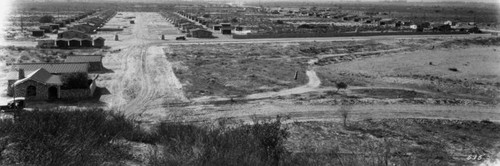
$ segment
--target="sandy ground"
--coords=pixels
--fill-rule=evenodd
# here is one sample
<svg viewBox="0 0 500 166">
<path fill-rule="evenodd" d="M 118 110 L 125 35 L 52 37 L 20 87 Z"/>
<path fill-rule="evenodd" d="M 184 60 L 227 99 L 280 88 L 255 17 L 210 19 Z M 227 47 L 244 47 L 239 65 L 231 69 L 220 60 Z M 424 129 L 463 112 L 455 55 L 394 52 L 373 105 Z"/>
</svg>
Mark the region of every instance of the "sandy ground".
<svg viewBox="0 0 500 166">
<path fill-rule="evenodd" d="M 102 74 L 98 80 L 100 86 L 105 87 L 109 90 L 109 94 L 102 96 L 101 100 L 107 103 L 109 107 L 130 115 L 140 116 L 142 120 L 149 119 L 148 117 L 152 116 L 156 117 L 166 110 L 160 107 L 165 103 L 174 102 L 184 102 L 187 100 L 184 96 L 180 82 L 173 73 L 172 66 L 165 57 L 164 48 L 168 50 L 168 46 L 157 46 L 161 41 L 159 35 L 165 32 L 175 32 L 172 25 L 169 24 L 156 13 L 124 13 L 124 17 L 135 16 L 135 24 L 129 24 L 127 20 L 116 17 L 109 21 L 112 25 L 129 26 L 126 30 L 118 33 L 120 40 L 114 41 L 114 33 L 110 32 L 104 32 L 98 35 L 104 36 L 108 39 L 107 45 L 111 46 L 111 50 L 121 49 L 121 51 L 114 53 L 108 53 L 103 60 L 104 66 L 114 71 L 110 73 Z"/>
</svg>

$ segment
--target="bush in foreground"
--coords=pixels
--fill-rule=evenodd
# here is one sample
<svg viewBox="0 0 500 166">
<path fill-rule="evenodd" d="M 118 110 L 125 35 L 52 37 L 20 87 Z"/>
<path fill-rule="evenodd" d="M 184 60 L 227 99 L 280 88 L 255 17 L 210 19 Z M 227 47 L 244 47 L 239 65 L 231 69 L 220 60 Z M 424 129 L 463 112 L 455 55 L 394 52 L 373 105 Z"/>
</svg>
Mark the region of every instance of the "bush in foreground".
<svg viewBox="0 0 500 166">
<path fill-rule="evenodd" d="M 159 149 L 151 155 L 149 164 L 154 165 L 265 165 L 283 165 L 286 161 L 288 153 L 283 145 L 288 136 L 288 132 L 282 128 L 280 118 L 273 122 L 258 123 L 251 125 L 243 125 L 237 128 L 221 127 L 214 129 L 209 129 L 190 125 L 175 123 L 162 123 L 158 128 L 158 135 L 160 138 L 159 144 L 163 147 Z"/>
<path fill-rule="evenodd" d="M 3 150 L 1 158 L 2 164 L 17 164 L 28 165 L 32 164 L 39 165 L 97 165 L 107 162 L 117 162 L 129 158 L 128 153 L 128 149 L 124 146 L 112 142 L 113 141 L 133 134 L 136 129 L 132 121 L 127 119 L 122 115 L 104 111 L 99 109 L 81 110 L 70 111 L 66 110 L 53 109 L 51 110 L 24 112 L 19 114 L 14 121 L 9 120 L 0 122 L 0 134 L 3 138 L 1 142 L 9 147 Z"/>
</svg>

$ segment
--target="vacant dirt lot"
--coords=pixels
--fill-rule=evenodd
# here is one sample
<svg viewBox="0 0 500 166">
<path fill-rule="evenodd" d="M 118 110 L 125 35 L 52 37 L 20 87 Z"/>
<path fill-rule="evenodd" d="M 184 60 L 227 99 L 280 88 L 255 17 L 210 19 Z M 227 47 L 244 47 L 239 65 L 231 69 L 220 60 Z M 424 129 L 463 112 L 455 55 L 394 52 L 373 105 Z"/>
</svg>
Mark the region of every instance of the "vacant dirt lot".
<svg viewBox="0 0 500 166">
<path fill-rule="evenodd" d="M 434 92 L 439 98 L 439 94 L 453 98 L 464 98 L 483 101 L 493 104 L 497 104 L 499 92 L 498 89 L 500 85 L 500 68 L 498 65 L 500 62 L 500 57 L 497 51 L 500 47 L 496 46 L 472 46 L 465 48 L 437 48 L 434 50 L 420 50 L 412 52 L 405 52 L 388 54 L 379 57 L 327 65 L 317 68 L 319 75 L 323 82 L 322 86 L 333 86 L 336 81 L 344 81 L 351 85 L 366 86 L 405 87 Z"/>
<path fill-rule="evenodd" d="M 361 42 L 345 42 L 281 43 L 273 44 L 269 43 L 261 44 L 254 44 L 250 43 L 242 44 L 200 44 L 178 45 L 170 46 L 172 49 L 172 53 L 167 55 L 170 60 L 179 64 L 176 70 L 176 74 L 182 81 L 186 90 L 187 97 L 191 98 L 205 96 L 240 96 L 269 91 L 276 91 L 284 89 L 288 89 L 302 85 L 307 82 L 306 72 L 309 68 L 308 60 L 315 59 L 317 55 L 326 56 L 333 54 L 337 54 L 379 50 L 383 50 L 393 48 L 393 46 L 384 44 L 377 43 L 373 41 L 365 41 Z M 297 77 L 294 76 L 297 71 Z"/>
</svg>

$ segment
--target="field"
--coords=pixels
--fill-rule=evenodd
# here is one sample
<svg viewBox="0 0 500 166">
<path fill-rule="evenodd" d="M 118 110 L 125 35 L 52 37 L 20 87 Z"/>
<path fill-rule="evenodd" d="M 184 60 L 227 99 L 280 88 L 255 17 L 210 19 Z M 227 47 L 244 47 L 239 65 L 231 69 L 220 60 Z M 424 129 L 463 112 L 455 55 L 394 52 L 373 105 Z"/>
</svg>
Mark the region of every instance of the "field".
<svg viewBox="0 0 500 166">
<path fill-rule="evenodd" d="M 15 120 L 0 120 L 0 165 L 18 164 L 29 165 L 239 165 L 366 165 L 474 165 L 498 162 L 500 147 L 500 114 L 498 105 L 500 93 L 500 55 L 500 37 L 489 34 L 344 37 L 330 38 L 258 39 L 243 40 L 230 38 L 174 40 L 183 33 L 159 14 L 151 11 L 160 10 L 157 6 L 141 4 L 139 8 L 131 5 L 116 6 L 122 10 L 105 25 L 109 27 L 123 27 L 124 31 L 114 32 L 99 31 L 96 35 L 106 38 L 106 48 L 74 50 L 33 48 L 33 41 L 25 40 L 11 41 L 1 48 L 0 80 L 2 88 L 6 88 L 7 62 L 61 62 L 68 54 L 103 54 L 103 66 L 110 72 L 99 73 L 97 84 L 102 95 L 99 99 L 88 101 L 29 102 L 28 107 L 36 110 L 18 114 Z M 136 12 L 150 8 L 155 9 L 148 12 Z M 2 119 L 11 115 L 0 113 Z M 355 10 L 344 4 L 345 10 Z M 133 18 L 135 24 L 128 23 Z M 2 91 L 2 98 L 7 99 Z"/>
<path fill-rule="evenodd" d="M 273 44 L 227 44 L 181 45 L 172 46 L 172 54 L 167 54 L 168 59 L 174 62 L 179 62 L 179 68 L 176 68 L 176 74 L 184 84 L 187 97 L 213 96 L 211 95 L 222 96 L 230 95 L 237 96 L 241 96 L 259 92 L 274 91 L 295 87 L 307 83 L 306 71 L 308 68 L 308 61 L 312 59 L 318 54 L 333 54 L 388 49 L 392 46 L 389 46 L 372 42 L 351 43 L 339 42 L 320 42 L 318 43 L 295 43 Z M 297 71 L 297 78 L 294 77 Z"/>
</svg>

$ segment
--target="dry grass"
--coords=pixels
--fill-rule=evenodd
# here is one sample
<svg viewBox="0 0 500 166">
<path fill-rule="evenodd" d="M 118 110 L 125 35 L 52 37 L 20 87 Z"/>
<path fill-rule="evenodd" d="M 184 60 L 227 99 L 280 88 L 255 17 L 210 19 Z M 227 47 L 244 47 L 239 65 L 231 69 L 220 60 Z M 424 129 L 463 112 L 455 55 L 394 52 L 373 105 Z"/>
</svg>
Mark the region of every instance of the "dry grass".
<svg viewBox="0 0 500 166">
<path fill-rule="evenodd" d="M 275 91 L 294 87 L 305 84 L 307 80 L 305 73 L 307 69 L 307 61 L 313 58 L 320 54 L 334 54 L 376 50 L 393 48 L 391 46 L 370 41 L 358 42 L 308 42 L 304 43 L 264 44 L 220 44 L 198 45 L 180 45 L 172 46 L 172 53 L 167 55 L 169 61 L 179 62 L 188 67 L 177 68 L 176 75 L 185 85 L 188 97 L 196 97 L 210 95 L 243 95 L 260 92 L 269 91 Z M 294 77 L 296 70 L 299 75 L 295 81 Z"/>
</svg>

